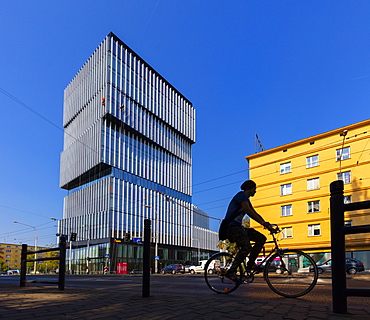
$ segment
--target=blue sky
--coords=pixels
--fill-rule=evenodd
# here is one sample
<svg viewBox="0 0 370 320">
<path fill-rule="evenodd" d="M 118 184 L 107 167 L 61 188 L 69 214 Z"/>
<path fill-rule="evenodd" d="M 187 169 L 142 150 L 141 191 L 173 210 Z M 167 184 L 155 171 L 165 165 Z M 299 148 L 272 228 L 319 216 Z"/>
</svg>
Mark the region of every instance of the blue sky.
<svg viewBox="0 0 370 320">
<path fill-rule="evenodd" d="M 0 125 L 1 167 L 0 200 L 0 242 L 32 244 L 35 236 L 33 228 L 13 223 L 17 221 L 36 227 L 39 234 L 39 245 L 55 243 L 56 224 L 50 217 L 62 219 L 64 190 L 59 189 L 59 159 L 63 146 L 62 114 L 63 110 L 63 90 L 106 35 L 112 31 L 191 101 L 197 112 L 197 141 L 193 149 L 193 202 L 214 218 L 222 218 L 229 200 L 239 189 L 240 182 L 248 178 L 246 156 L 255 153 L 254 135 L 257 133 L 264 147 L 268 149 L 364 120 L 369 118 L 370 84 L 370 1 L 248 1 L 204 0 L 68 1 L 31 1 L 1 0 L 0 49 Z M 212 218 L 212 227 L 216 231 L 218 221 Z"/>
</svg>

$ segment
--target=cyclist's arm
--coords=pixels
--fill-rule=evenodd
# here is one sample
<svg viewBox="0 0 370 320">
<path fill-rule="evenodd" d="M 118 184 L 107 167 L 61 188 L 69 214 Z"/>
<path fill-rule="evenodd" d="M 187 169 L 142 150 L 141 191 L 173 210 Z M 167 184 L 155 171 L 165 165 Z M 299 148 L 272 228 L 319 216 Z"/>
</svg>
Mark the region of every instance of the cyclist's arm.
<svg viewBox="0 0 370 320">
<path fill-rule="evenodd" d="M 266 224 L 270 224 L 264 220 L 255 210 L 249 201 L 244 201 L 246 202 L 241 202 L 241 205 L 245 213 L 251 218 L 257 222 L 265 227 Z"/>
</svg>

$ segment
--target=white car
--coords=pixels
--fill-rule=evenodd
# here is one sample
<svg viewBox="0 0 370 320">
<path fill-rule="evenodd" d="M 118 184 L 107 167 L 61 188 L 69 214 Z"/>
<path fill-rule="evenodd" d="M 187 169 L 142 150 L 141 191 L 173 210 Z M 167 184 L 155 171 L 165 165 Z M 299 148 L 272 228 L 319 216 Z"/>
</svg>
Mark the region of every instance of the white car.
<svg viewBox="0 0 370 320">
<path fill-rule="evenodd" d="M 206 263 L 209 260 L 201 260 L 198 265 L 194 266 L 190 266 L 189 268 L 189 272 L 192 274 L 199 273 L 204 273 L 204 270 Z M 209 269 L 208 273 L 212 273 L 212 269 Z"/>
</svg>

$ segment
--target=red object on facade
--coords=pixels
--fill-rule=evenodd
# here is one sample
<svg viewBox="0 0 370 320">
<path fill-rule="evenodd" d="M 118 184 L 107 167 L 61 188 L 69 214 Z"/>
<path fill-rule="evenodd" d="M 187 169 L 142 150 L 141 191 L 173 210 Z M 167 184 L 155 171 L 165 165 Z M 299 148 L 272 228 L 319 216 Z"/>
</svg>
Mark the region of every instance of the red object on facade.
<svg viewBox="0 0 370 320">
<path fill-rule="evenodd" d="M 117 263 L 116 274 L 128 274 L 127 265 L 127 263 L 125 262 L 119 262 Z"/>
</svg>

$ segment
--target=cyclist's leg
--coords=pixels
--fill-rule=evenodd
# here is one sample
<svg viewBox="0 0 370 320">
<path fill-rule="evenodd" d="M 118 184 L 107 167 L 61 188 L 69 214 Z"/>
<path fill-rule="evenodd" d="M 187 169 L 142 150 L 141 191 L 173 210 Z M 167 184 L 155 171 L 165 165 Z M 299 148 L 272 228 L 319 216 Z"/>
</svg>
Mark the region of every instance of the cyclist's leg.
<svg viewBox="0 0 370 320">
<path fill-rule="evenodd" d="M 234 259 L 233 263 L 228 272 L 228 273 L 232 274 L 230 273 L 236 272 L 237 267 L 244 261 L 246 257 L 250 252 L 252 248 L 246 231 L 248 230 L 243 227 L 231 226 L 228 229 L 227 234 L 228 238 L 231 242 L 235 242 L 239 248 L 239 250 L 237 254 Z"/>
<path fill-rule="evenodd" d="M 249 260 L 247 264 L 247 269 L 248 267 L 252 267 L 255 265 L 255 261 L 262 249 L 267 239 L 266 236 L 252 228 L 248 228 L 247 230 L 248 238 L 253 241 L 255 242 L 255 243 L 252 248 L 249 256 Z"/>
</svg>

